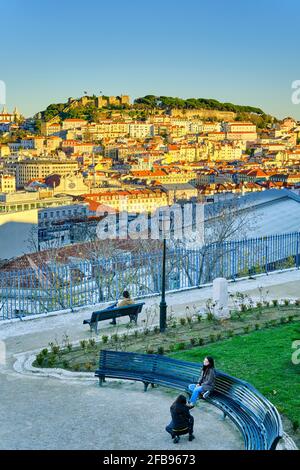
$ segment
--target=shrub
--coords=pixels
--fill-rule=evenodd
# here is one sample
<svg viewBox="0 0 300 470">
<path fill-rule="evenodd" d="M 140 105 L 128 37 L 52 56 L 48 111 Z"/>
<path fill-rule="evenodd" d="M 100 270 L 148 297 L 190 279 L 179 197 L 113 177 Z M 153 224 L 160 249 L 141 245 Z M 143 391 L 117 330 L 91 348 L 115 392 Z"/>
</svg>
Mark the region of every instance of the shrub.
<svg viewBox="0 0 300 470">
<path fill-rule="evenodd" d="M 40 354 L 45 357 L 47 356 L 49 352 L 47 348 L 45 348 L 41 350 Z"/>
<path fill-rule="evenodd" d="M 292 322 L 294 318 L 294 316 L 293 315 L 289 315 L 288 318 L 288 322 Z"/>
<path fill-rule="evenodd" d="M 241 310 L 242 312 L 246 312 L 248 309 L 247 305 L 246 304 L 242 304 L 241 306 Z"/>
<path fill-rule="evenodd" d="M 175 319 L 171 325 L 171 328 L 176 328 L 177 326 L 176 320 Z"/>
<path fill-rule="evenodd" d="M 39 364 L 37 365 L 41 367 L 43 365 L 45 357 L 42 353 L 41 351 L 36 357 L 36 363 Z"/>
<path fill-rule="evenodd" d="M 191 316 L 187 316 L 186 320 L 187 322 L 187 324 L 191 325 L 192 323 L 192 317 Z"/>
<path fill-rule="evenodd" d="M 180 318 L 180 323 L 183 327 L 186 323 L 186 319 L 184 318 Z"/>
<path fill-rule="evenodd" d="M 210 342 L 215 342 L 216 340 L 216 336 L 212 334 L 209 336 Z"/>
<path fill-rule="evenodd" d="M 65 360 L 63 362 L 63 368 L 68 369 L 69 367 L 69 361 Z"/>
<path fill-rule="evenodd" d="M 51 349 L 52 354 L 56 355 L 59 354 L 60 350 L 60 349 L 59 345 L 58 345 L 54 343 L 49 343 L 49 345 Z"/>
<path fill-rule="evenodd" d="M 286 323 L 286 318 L 282 316 L 281 318 L 280 316 L 280 323 L 282 324 Z"/>
<path fill-rule="evenodd" d="M 262 311 L 260 310 L 256 313 L 255 317 L 258 321 L 260 319 L 262 315 Z"/>
<path fill-rule="evenodd" d="M 250 328 L 248 324 L 246 327 L 245 325 L 243 329 L 245 334 L 249 333 Z"/>
<path fill-rule="evenodd" d="M 135 330 L 134 333 L 134 337 L 137 338 L 139 334 L 138 330 Z"/>
<path fill-rule="evenodd" d="M 278 301 L 277 299 L 273 299 L 272 301 L 273 307 L 277 307 L 279 302 Z"/>
<path fill-rule="evenodd" d="M 84 366 L 87 371 L 91 371 L 91 370 L 93 366 L 91 362 L 89 362 L 84 365 L 86 366 Z"/>
<path fill-rule="evenodd" d="M 210 322 L 214 320 L 214 316 L 212 312 L 208 312 L 207 315 L 207 320 Z"/>
<path fill-rule="evenodd" d="M 264 301 L 264 306 L 266 307 L 270 307 L 270 302 L 268 301 Z"/>
<path fill-rule="evenodd" d="M 300 427 L 299 422 L 298 420 L 294 420 L 292 423 L 292 427 L 294 432 L 297 432 L 299 428 Z"/>
<path fill-rule="evenodd" d="M 87 346 L 87 341 L 86 340 L 82 340 L 81 339 L 80 344 L 81 349 L 85 350 Z"/>
<path fill-rule="evenodd" d="M 161 347 L 158 347 L 157 354 L 161 355 L 165 355 L 164 354 L 165 351 L 163 346 L 159 346 Z"/>
<path fill-rule="evenodd" d="M 105 345 L 108 341 L 108 336 L 107 335 L 103 335 L 102 338 L 103 345 L 104 343 Z"/>
<path fill-rule="evenodd" d="M 300 299 L 296 299 L 295 304 L 298 308 L 300 305 Z"/>
<path fill-rule="evenodd" d="M 73 369 L 75 371 L 79 371 L 80 369 L 80 364 L 76 363 L 78 364 L 74 364 Z"/>
<path fill-rule="evenodd" d="M 202 320 L 202 316 L 199 314 L 198 313 L 196 317 L 198 322 L 200 323 Z"/>
<path fill-rule="evenodd" d="M 257 322 L 255 325 L 255 330 L 259 330 L 260 328 L 260 326 Z"/>
<path fill-rule="evenodd" d="M 148 348 L 146 351 L 147 354 L 154 354 L 154 350 L 152 348 Z"/>
<path fill-rule="evenodd" d="M 222 334 L 220 333 L 219 332 L 216 336 L 217 341 L 220 341 L 222 337 Z"/>
<path fill-rule="evenodd" d="M 290 300 L 288 299 L 284 299 L 284 304 L 285 306 L 289 306 L 290 302 Z"/>
<path fill-rule="evenodd" d="M 147 328 L 145 328 L 143 332 L 146 337 L 149 333 L 151 331 Z"/>
<path fill-rule="evenodd" d="M 198 340 L 199 347 L 200 345 L 201 347 L 204 343 L 204 339 L 200 337 Z"/>
<path fill-rule="evenodd" d="M 68 352 L 71 352 L 73 347 L 71 343 L 69 343 L 68 342 L 67 347 Z"/>
<path fill-rule="evenodd" d="M 227 334 L 228 338 L 230 338 L 234 336 L 234 331 L 232 330 L 228 330 Z"/>
<path fill-rule="evenodd" d="M 89 339 L 88 344 L 88 345 L 90 348 L 94 348 L 96 346 L 96 342 L 95 339 Z"/>
<path fill-rule="evenodd" d="M 153 330 L 155 334 L 158 334 L 160 331 L 159 327 L 157 326 L 155 326 Z"/>
<path fill-rule="evenodd" d="M 116 334 L 114 334 L 111 336 L 111 340 L 116 343 L 118 342 L 119 338 L 118 334 L 114 333 Z"/>
<path fill-rule="evenodd" d="M 260 309 L 261 309 L 263 305 L 262 302 L 257 302 L 256 305 L 257 308 Z"/>
<path fill-rule="evenodd" d="M 53 353 L 49 355 L 48 360 L 48 365 L 50 368 L 55 366 L 56 362 L 56 355 L 54 355 Z"/>
<path fill-rule="evenodd" d="M 178 342 L 180 343 L 176 343 L 175 346 L 175 350 L 178 351 L 184 350 L 186 346 L 184 342 Z"/>
<path fill-rule="evenodd" d="M 190 344 L 193 346 L 195 346 L 197 342 L 196 338 L 190 338 Z"/>
</svg>

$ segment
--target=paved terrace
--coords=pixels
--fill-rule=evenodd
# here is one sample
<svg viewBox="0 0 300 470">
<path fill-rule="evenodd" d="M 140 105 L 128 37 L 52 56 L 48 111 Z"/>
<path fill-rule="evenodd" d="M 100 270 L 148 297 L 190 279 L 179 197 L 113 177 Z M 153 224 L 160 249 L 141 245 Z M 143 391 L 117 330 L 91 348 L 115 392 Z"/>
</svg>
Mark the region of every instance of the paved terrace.
<svg viewBox="0 0 300 470">
<path fill-rule="evenodd" d="M 88 379 L 57 379 L 46 374 L 39 376 L 22 368 L 18 372 L 13 368 L 17 358 L 27 357 L 32 352 L 46 346 L 56 338 L 61 341 L 63 335 L 68 333 L 71 342 L 90 337 L 89 329 L 81 323 L 95 307 L 75 312 L 7 323 L 0 323 L 0 340 L 5 341 L 7 356 L 5 365 L 0 363 L 0 449 L 173 449 L 174 445 L 164 429 L 169 420 L 169 406 L 178 393 L 160 388 L 143 393 L 143 384 L 110 380 L 101 390 L 91 373 Z M 181 449 L 243 449 L 243 443 L 239 432 L 229 420 L 222 421 L 222 414 L 217 409 L 202 401 L 200 406 L 194 410 L 196 439 L 190 444 L 184 436 L 176 448 Z M 258 277 L 254 280 L 244 280 L 229 284 L 230 292 L 244 292 L 259 301 L 261 295 L 259 287 L 263 288 L 263 294 L 267 299 L 300 298 L 300 271 L 289 271 Z M 182 292 L 167 295 L 167 304 L 172 306 L 175 316 L 185 315 L 186 306 L 203 310 L 206 300 L 212 296 L 211 286 Z M 116 330 L 108 322 L 102 322 L 99 330 L 106 334 L 110 334 Z M 158 296 L 144 300 L 147 306 L 160 303 Z M 123 329 L 127 321 L 122 319 L 119 331 Z M 145 310 L 139 321 L 145 319 Z"/>
</svg>

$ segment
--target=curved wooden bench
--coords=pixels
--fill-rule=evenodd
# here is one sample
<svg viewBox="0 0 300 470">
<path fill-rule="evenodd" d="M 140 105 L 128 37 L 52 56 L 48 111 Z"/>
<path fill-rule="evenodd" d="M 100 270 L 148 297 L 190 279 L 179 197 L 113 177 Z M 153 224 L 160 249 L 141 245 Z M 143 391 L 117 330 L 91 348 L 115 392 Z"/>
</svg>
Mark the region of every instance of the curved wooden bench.
<svg viewBox="0 0 300 470">
<path fill-rule="evenodd" d="M 281 418 L 275 406 L 251 385 L 248 383 L 217 370 L 216 375 L 216 387 L 206 400 L 218 408 L 236 424 L 243 436 L 246 450 L 274 450 L 283 434 Z M 200 374 L 201 364 L 181 361 L 159 355 L 143 354 L 103 350 L 100 352 L 99 367 L 95 373 L 101 386 L 106 377 L 125 379 L 144 382 L 144 390 L 147 391 L 148 386 L 155 384 L 180 390 L 190 393 L 187 386 L 191 383 L 196 383 Z"/>
</svg>

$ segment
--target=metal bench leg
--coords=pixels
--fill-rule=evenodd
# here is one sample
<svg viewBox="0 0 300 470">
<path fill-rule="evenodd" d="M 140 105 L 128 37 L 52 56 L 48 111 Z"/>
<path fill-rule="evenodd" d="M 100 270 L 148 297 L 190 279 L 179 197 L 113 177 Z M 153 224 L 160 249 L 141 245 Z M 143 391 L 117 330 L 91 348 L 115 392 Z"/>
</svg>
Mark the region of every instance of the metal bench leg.
<svg viewBox="0 0 300 470">
<path fill-rule="evenodd" d="M 155 388 L 155 384 L 151 383 L 151 388 Z"/>
<path fill-rule="evenodd" d="M 98 321 L 96 321 L 95 326 L 95 333 L 97 336 L 98 332 Z"/>
<path fill-rule="evenodd" d="M 105 381 L 105 377 L 99 377 L 99 384 L 100 388 Z"/>
<path fill-rule="evenodd" d="M 149 385 L 149 382 L 143 382 L 144 384 L 144 392 L 146 392 Z"/>
<path fill-rule="evenodd" d="M 225 412 L 223 410 L 223 415 L 222 420 L 224 421 L 226 417 L 227 416 Z"/>
</svg>

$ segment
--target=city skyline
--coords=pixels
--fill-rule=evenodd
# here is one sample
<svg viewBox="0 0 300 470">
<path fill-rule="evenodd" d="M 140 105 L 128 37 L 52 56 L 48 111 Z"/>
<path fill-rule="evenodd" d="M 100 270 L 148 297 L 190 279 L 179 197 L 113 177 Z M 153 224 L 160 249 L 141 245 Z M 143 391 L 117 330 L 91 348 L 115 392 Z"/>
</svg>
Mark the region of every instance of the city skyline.
<svg viewBox="0 0 300 470">
<path fill-rule="evenodd" d="M 1 17 L 5 20 L 1 26 L 3 37 L 10 38 L 0 53 L 2 65 L 0 77 L 7 85 L 7 107 L 12 110 L 16 105 L 26 117 L 46 108 L 51 103 L 65 102 L 69 96 L 82 96 L 85 90 L 90 94 L 102 92 L 107 95 L 128 94 L 133 98 L 147 94 L 174 96 L 185 98 L 194 97 L 214 98 L 223 102 L 260 107 L 266 112 L 281 118 L 290 115 L 300 120 L 300 107 L 292 103 L 292 83 L 299 78 L 297 62 L 297 26 L 298 18 L 296 1 L 290 0 L 283 5 L 278 1 L 253 2 L 245 4 L 232 0 L 225 5 L 218 1 L 212 6 L 204 2 L 191 1 L 185 9 L 187 21 L 183 18 L 179 8 L 168 0 L 160 4 L 156 0 L 152 4 L 151 12 L 134 0 L 130 5 L 117 1 L 114 6 L 102 4 L 93 0 L 86 2 L 84 11 L 80 2 L 67 0 L 62 4 L 56 0 L 40 4 L 35 0 L 30 0 L 25 4 L 19 0 L 15 0 L 1 7 Z M 24 38 L 26 46 L 21 49 L 20 37 Z M 18 33 L 13 35 L 12 24 Z"/>
</svg>

